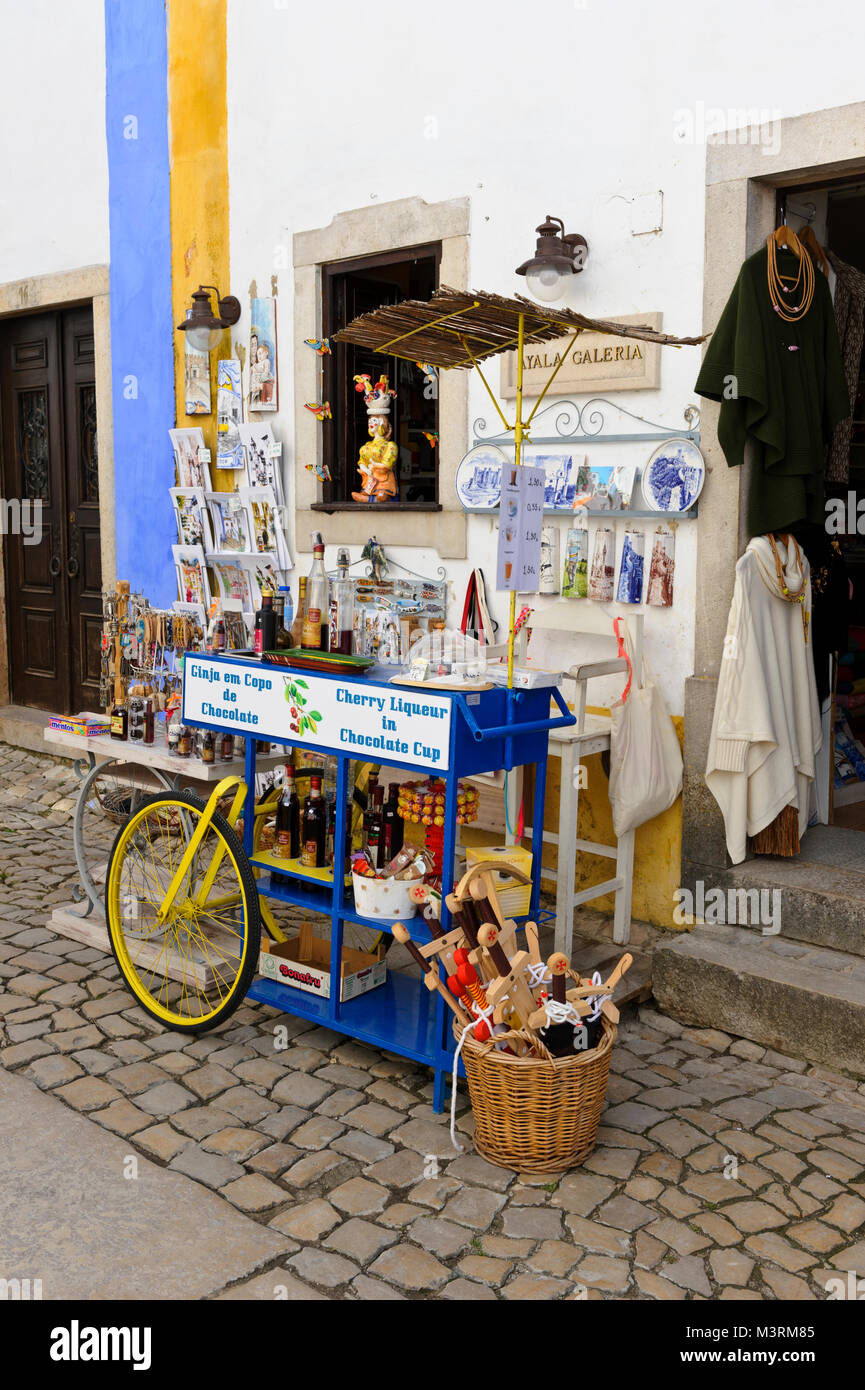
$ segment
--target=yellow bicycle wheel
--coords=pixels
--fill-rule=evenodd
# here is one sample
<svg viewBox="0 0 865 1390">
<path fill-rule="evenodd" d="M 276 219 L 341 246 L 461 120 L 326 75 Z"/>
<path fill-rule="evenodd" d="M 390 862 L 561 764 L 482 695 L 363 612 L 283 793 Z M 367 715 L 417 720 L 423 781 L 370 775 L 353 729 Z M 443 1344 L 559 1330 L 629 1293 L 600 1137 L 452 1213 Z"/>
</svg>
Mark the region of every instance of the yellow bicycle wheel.
<svg viewBox="0 0 865 1390">
<path fill-rule="evenodd" d="M 128 988 L 145 1011 L 174 1030 L 196 1033 L 206 1031 L 226 1019 L 244 998 L 258 963 L 261 929 L 258 894 L 252 870 L 237 836 L 223 816 L 216 812 L 207 822 L 169 906 L 162 905 L 205 815 L 205 804 L 192 793 L 165 793 L 146 798 L 117 834 L 109 862 L 106 889 L 106 917 L 112 950 Z"/>
</svg>

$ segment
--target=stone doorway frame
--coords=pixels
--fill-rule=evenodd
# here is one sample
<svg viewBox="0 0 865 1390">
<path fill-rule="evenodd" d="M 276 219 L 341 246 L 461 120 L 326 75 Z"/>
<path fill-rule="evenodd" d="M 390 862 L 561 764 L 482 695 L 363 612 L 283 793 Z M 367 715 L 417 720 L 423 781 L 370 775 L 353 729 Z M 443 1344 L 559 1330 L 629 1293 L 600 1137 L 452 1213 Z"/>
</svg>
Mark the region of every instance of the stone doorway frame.
<svg viewBox="0 0 865 1390">
<path fill-rule="evenodd" d="M 728 298 L 743 260 L 758 249 L 774 226 L 777 189 L 865 173 L 865 103 L 857 103 L 712 136 L 707 146 L 703 331 L 713 330 Z M 694 673 L 685 686 L 682 884 L 688 886 L 696 879 L 723 874 L 728 865 L 722 817 L 704 778 L 723 643 L 738 558 L 749 539 L 746 521 L 747 468 L 728 468 L 717 438 L 718 405 L 701 401 L 702 447 L 711 476 L 699 506 Z"/>
<path fill-rule="evenodd" d="M 109 266 L 92 265 L 78 269 L 47 274 L 0 284 L 0 318 L 19 316 L 91 302 L 93 311 L 100 522 L 100 542 L 103 588 L 114 588 L 116 573 L 115 501 L 114 490 L 112 376 L 110 339 Z M 0 537 L 0 602 L 5 619 L 0 624 L 0 706 L 9 703 L 9 656 L 7 643 L 5 569 L 2 563 L 2 537 Z"/>
</svg>

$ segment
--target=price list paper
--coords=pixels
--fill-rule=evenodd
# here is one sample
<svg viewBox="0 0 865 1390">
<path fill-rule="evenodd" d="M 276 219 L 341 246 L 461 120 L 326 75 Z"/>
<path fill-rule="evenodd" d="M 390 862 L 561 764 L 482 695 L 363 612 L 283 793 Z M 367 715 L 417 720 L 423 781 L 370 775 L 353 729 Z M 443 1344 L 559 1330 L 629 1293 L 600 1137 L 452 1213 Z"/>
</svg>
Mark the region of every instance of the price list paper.
<svg viewBox="0 0 865 1390">
<path fill-rule="evenodd" d="M 539 467 L 508 465 L 502 468 L 502 477 L 496 589 L 508 591 L 537 592 L 539 585 L 542 532 L 546 479 L 545 469 Z"/>
</svg>

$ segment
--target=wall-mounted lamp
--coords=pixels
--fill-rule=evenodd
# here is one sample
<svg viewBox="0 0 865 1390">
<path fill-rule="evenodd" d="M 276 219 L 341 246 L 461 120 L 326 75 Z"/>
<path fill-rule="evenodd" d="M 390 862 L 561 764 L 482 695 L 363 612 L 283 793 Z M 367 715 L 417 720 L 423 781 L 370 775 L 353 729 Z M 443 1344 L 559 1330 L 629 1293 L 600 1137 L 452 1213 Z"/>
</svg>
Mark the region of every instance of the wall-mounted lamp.
<svg viewBox="0 0 865 1390">
<path fill-rule="evenodd" d="M 241 312 L 241 304 L 237 298 L 229 295 L 222 298 L 215 286 L 200 286 L 192 296 L 193 305 L 189 316 L 177 325 L 178 330 L 188 333 L 188 340 L 197 351 L 208 352 L 217 346 L 223 330 L 238 322 Z M 217 297 L 218 316 L 213 314 L 210 295 L 211 290 Z"/>
<path fill-rule="evenodd" d="M 583 269 L 588 250 L 588 243 L 581 234 L 565 234 L 564 224 L 561 220 L 547 215 L 545 221 L 536 228 L 538 234 L 535 255 L 517 268 L 515 273 L 526 276 L 528 290 L 532 296 L 545 302 L 553 302 L 561 298 L 569 284 L 572 276 Z"/>
</svg>

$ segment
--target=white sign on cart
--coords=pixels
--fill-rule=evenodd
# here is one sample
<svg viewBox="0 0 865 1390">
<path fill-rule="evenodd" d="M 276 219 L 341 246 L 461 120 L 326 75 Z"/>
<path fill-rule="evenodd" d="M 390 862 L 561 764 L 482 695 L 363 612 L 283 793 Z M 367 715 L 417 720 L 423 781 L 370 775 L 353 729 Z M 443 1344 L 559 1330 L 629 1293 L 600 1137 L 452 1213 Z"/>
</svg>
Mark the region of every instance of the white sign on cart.
<svg viewBox="0 0 865 1390">
<path fill-rule="evenodd" d="M 448 769 L 452 706 L 450 698 L 376 683 L 336 680 L 275 665 L 242 662 L 218 658 L 188 656 L 184 663 L 183 722 L 223 727 L 246 736 L 336 749 L 359 758 L 385 762 L 388 758 L 440 771 Z"/>
</svg>

